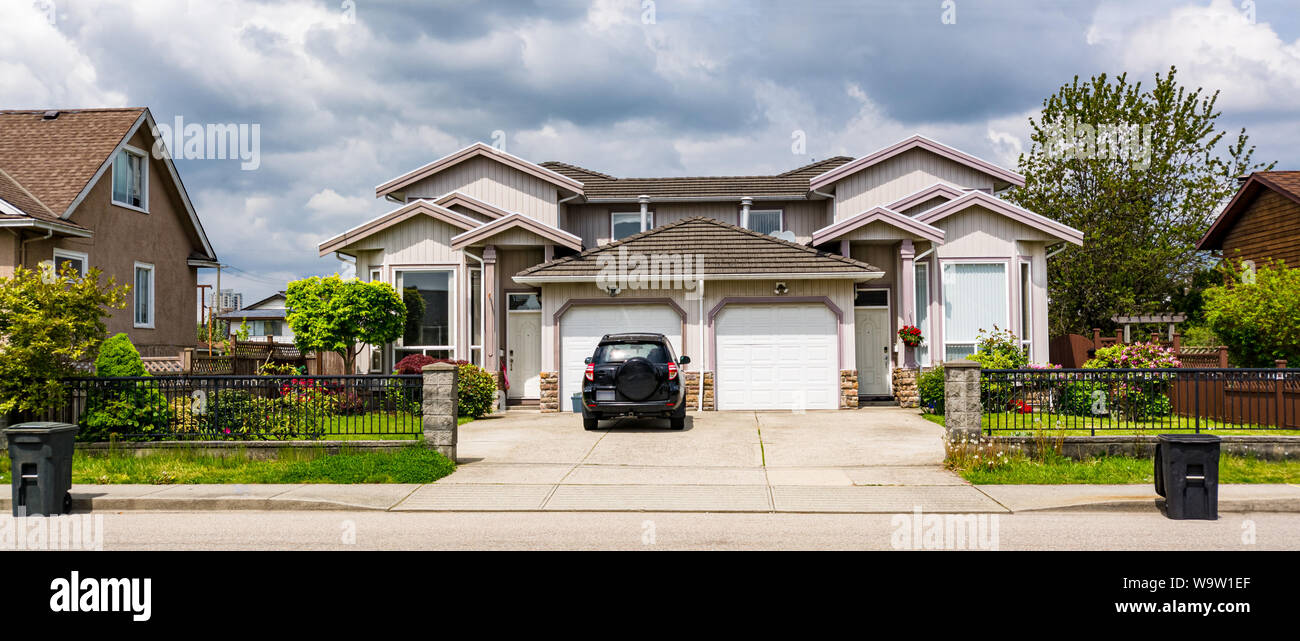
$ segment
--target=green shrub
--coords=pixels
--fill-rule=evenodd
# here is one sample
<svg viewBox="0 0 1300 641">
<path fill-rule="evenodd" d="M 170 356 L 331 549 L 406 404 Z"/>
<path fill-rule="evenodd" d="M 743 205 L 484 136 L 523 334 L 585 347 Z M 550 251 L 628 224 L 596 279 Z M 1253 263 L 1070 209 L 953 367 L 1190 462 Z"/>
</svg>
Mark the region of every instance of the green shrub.
<svg viewBox="0 0 1300 641">
<path fill-rule="evenodd" d="M 1062 392 L 1061 403 L 1062 411 L 1066 414 L 1077 416 L 1100 416 L 1109 414 L 1109 401 L 1107 395 L 1107 386 L 1099 382 L 1093 381 L 1075 381 L 1067 384 Z"/>
<path fill-rule="evenodd" d="M 476 419 L 492 412 L 495 406 L 497 397 L 497 385 L 495 377 L 484 368 L 471 364 L 460 364 L 458 368 L 458 415 L 471 417 Z"/>
<path fill-rule="evenodd" d="M 1220 340 L 1208 326 L 1203 325 L 1183 326 L 1181 341 L 1182 345 L 1193 347 L 1217 347 L 1223 343 Z"/>
<path fill-rule="evenodd" d="M 107 440 L 111 434 L 122 434 L 144 439 L 157 438 L 170 431 L 173 411 L 165 395 L 147 381 L 106 380 L 89 389 L 86 408 L 80 419 L 79 439 L 92 441 Z M 96 378 L 109 379 L 120 377 L 148 377 L 138 352 L 125 334 L 119 333 L 103 342 L 96 363 Z"/>
<path fill-rule="evenodd" d="M 1103 414 L 1119 415 L 1132 420 L 1139 420 L 1170 415 L 1173 407 L 1168 397 L 1168 389 L 1175 375 L 1171 373 L 1152 373 L 1132 372 L 1085 383 L 1089 398 L 1080 400 L 1075 407 L 1083 416 Z M 1097 350 L 1094 357 L 1083 365 L 1088 369 L 1122 369 L 1179 368 L 1181 364 L 1172 351 L 1154 343 L 1135 343 L 1126 345 L 1117 345 Z M 1104 412 L 1097 412 L 1099 399 L 1106 408 Z M 1099 391 L 1105 396 L 1099 397 L 1095 393 Z M 1074 382 L 1071 387 L 1084 384 Z M 1067 398 L 1071 392 L 1067 388 Z M 1070 406 L 1068 398 L 1065 403 Z"/>
<path fill-rule="evenodd" d="M 968 359 L 981 363 L 982 369 L 1021 369 L 1028 365 L 1028 357 L 1018 337 L 1009 330 L 1001 330 L 995 325 L 992 331 L 980 330 L 976 347 L 977 351 Z"/>
<path fill-rule="evenodd" d="M 945 383 L 944 370 L 942 362 L 934 367 L 921 373 L 917 381 L 920 406 L 930 413 L 937 414 L 944 414 L 944 406 Z"/>
<path fill-rule="evenodd" d="M 1227 265 L 1233 284 L 1206 289 L 1205 317 L 1209 327 L 1229 349 L 1230 357 L 1234 364 L 1245 367 L 1272 367 L 1275 360 L 1284 359 L 1293 364 L 1300 363 L 1300 270 L 1289 268 L 1281 261 L 1269 261 L 1255 270 L 1252 278 Z"/>
</svg>

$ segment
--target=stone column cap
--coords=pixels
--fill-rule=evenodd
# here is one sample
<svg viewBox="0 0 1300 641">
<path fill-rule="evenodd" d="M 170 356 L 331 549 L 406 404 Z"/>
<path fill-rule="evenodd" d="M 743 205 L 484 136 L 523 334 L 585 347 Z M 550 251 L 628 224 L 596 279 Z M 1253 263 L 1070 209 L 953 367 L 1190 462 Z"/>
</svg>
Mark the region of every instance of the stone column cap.
<svg viewBox="0 0 1300 641">
<path fill-rule="evenodd" d="M 959 360 L 955 361 L 949 361 L 944 363 L 944 368 L 981 368 L 982 366 L 979 362 L 968 360 Z"/>
<path fill-rule="evenodd" d="M 422 368 L 422 372 L 443 371 L 459 369 L 457 365 L 449 363 L 436 363 L 427 365 Z"/>
</svg>

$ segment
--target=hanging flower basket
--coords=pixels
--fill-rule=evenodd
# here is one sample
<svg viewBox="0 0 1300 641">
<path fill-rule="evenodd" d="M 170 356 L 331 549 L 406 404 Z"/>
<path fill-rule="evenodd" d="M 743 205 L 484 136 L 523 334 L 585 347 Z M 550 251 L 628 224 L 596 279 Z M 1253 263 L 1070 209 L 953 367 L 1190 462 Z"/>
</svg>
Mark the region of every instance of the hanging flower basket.
<svg viewBox="0 0 1300 641">
<path fill-rule="evenodd" d="M 916 347 L 921 345 L 925 340 L 919 328 L 914 326 L 905 325 L 898 330 L 898 337 L 907 347 Z"/>
</svg>

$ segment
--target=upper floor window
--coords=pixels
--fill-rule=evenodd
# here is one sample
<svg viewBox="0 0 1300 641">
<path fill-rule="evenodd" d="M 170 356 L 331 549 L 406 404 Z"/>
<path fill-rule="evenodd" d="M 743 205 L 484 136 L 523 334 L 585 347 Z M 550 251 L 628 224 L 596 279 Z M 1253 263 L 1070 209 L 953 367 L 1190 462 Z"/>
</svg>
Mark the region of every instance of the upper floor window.
<svg viewBox="0 0 1300 641">
<path fill-rule="evenodd" d="M 142 151 L 125 146 L 115 155 L 112 171 L 112 200 L 114 204 L 147 212 L 148 208 L 147 196 L 148 178 L 146 155 Z"/>
<path fill-rule="evenodd" d="M 762 234 L 769 234 L 783 230 L 783 211 L 778 209 L 772 210 L 756 210 L 750 209 L 747 228 Z"/>
<path fill-rule="evenodd" d="M 618 240 L 637 233 L 641 232 L 641 213 L 638 211 L 634 212 L 611 212 L 611 240 Z M 653 212 L 647 212 L 647 229 L 653 228 Z"/>
<path fill-rule="evenodd" d="M 78 275 L 83 277 L 86 275 L 88 264 L 87 256 L 85 253 L 59 249 L 53 250 L 53 260 L 56 274 L 61 274 L 65 265 L 70 266 Z"/>
</svg>

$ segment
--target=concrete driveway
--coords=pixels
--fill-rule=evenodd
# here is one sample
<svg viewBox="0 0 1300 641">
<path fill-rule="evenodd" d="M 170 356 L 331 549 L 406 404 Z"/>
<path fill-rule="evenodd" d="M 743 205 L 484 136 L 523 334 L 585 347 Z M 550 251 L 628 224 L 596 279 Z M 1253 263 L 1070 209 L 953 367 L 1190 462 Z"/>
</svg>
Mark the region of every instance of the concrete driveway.
<svg viewBox="0 0 1300 641">
<path fill-rule="evenodd" d="M 942 428 L 921 418 L 915 411 L 898 408 L 870 408 L 850 411 L 768 412 L 709 412 L 688 414 L 686 430 L 669 431 L 666 420 L 625 419 L 601 422 L 602 430 L 585 432 L 578 417 L 569 413 L 550 414 L 517 410 L 461 426 L 458 446 L 459 470 L 439 484 L 714 485 L 778 486 L 783 485 L 850 486 L 861 485 L 958 485 L 962 481 L 939 467 L 943 457 Z"/>
</svg>

